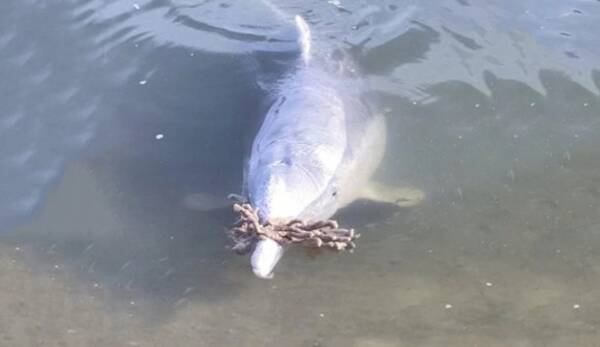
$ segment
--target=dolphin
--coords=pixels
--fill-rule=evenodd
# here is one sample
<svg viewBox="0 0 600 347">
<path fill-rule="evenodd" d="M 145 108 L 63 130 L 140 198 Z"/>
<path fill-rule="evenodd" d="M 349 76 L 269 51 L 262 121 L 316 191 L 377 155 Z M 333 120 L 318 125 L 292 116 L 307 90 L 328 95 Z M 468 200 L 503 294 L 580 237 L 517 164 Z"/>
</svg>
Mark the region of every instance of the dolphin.
<svg viewBox="0 0 600 347">
<path fill-rule="evenodd" d="M 339 66 L 311 54 L 311 33 L 308 25 L 302 17 L 296 15 L 295 22 L 298 30 L 301 55 L 290 73 L 279 82 L 275 97 L 254 140 L 246 167 L 244 187 L 248 201 L 258 209 L 259 217 L 262 221 L 283 221 L 295 218 L 314 220 L 328 219 L 340 208 L 359 198 L 368 198 L 388 202 L 396 202 L 406 206 L 423 197 L 418 190 L 407 189 L 400 191 L 367 184 L 383 158 L 386 140 L 385 120 L 382 115 L 372 111 L 363 95 L 365 88 L 360 78 L 342 73 Z M 254 274 L 261 278 L 272 278 L 274 269 L 284 252 L 284 247 L 272 239 L 262 239 L 257 242 L 251 256 L 251 264 Z"/>
</svg>

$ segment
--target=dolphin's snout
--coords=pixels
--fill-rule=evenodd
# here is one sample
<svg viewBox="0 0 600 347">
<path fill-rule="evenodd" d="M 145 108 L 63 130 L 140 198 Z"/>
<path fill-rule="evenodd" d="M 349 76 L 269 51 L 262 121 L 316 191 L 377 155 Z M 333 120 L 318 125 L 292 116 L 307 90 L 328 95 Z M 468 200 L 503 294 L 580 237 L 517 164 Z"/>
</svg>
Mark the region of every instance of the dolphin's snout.
<svg viewBox="0 0 600 347">
<path fill-rule="evenodd" d="M 276 265 L 280 259 L 284 251 L 283 247 L 275 241 L 270 239 L 259 240 L 251 256 L 251 263 L 252 269 L 255 275 L 260 278 L 269 279 L 273 277 L 273 272 Z"/>
</svg>

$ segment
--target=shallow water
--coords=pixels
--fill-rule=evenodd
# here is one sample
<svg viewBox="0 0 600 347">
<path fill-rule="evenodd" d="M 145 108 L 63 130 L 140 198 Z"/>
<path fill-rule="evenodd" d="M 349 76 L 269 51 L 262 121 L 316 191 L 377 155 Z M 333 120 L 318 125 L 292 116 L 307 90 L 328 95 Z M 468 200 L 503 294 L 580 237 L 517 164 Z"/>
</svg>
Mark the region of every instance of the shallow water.
<svg viewBox="0 0 600 347">
<path fill-rule="evenodd" d="M 10 0 L 0 4 L 0 229 L 0 308 L 0 345 L 36 346 L 595 346 L 600 336 L 600 114 L 600 1 L 438 1 L 431 5 L 413 1 L 279 1 L 276 5 L 258 1 L 64 1 Z M 428 195 L 423 204 L 406 209 L 360 201 L 339 212 L 336 219 L 363 232 L 356 253 L 336 255 L 290 250 L 283 259 L 272 282 L 253 277 L 246 258 L 229 254 L 222 230 L 233 220 L 221 197 L 241 189 L 242 159 L 261 117 L 260 106 L 274 82 L 292 65 L 298 54 L 290 18 L 302 13 L 312 25 L 317 55 L 351 47 L 388 121 L 389 147 L 376 179 L 391 185 L 419 187 Z"/>
</svg>

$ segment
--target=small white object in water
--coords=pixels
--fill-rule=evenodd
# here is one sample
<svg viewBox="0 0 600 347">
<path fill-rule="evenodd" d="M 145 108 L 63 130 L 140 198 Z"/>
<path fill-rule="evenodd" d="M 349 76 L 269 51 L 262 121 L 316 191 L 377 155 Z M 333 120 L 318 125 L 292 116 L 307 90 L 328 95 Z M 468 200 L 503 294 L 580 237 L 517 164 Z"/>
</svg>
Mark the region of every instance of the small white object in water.
<svg viewBox="0 0 600 347">
<path fill-rule="evenodd" d="M 320 313 L 319 315 L 322 319 L 325 315 L 323 313 Z"/>
<path fill-rule="evenodd" d="M 135 305 L 135 301 L 131 301 L 130 304 L 131 305 Z"/>
<path fill-rule="evenodd" d="M 134 9 L 139 10 L 141 9 L 139 8 L 141 8 L 139 4 L 135 3 L 133 5 Z"/>
<path fill-rule="evenodd" d="M 98 283 L 94 283 L 93 286 L 94 288 L 98 288 L 99 286 L 99 284 Z"/>
<path fill-rule="evenodd" d="M 337 7 L 341 7 L 341 2 L 338 0 L 330 0 L 327 2 Z"/>
<path fill-rule="evenodd" d="M 532 107 L 533 107 L 537 104 L 535 102 L 531 102 L 530 105 Z"/>
<path fill-rule="evenodd" d="M 59 269 L 59 265 L 54 265 L 54 269 Z"/>
<path fill-rule="evenodd" d="M 573 309 L 579 309 L 580 307 L 580 305 L 578 304 L 574 304 L 573 307 Z"/>
<path fill-rule="evenodd" d="M 21 250 L 20 247 L 15 247 L 15 251 L 19 252 Z"/>
<path fill-rule="evenodd" d="M 586 101 L 583 105 L 584 107 L 588 107 L 589 105 L 588 101 L 587 103 Z"/>
<path fill-rule="evenodd" d="M 147 84 L 147 80 L 140 80 L 139 83 L 140 85 L 144 85 Z"/>
<path fill-rule="evenodd" d="M 494 286 L 493 285 L 493 283 L 489 282 L 487 282 L 484 284 L 488 287 Z"/>
<path fill-rule="evenodd" d="M 446 304 L 445 307 L 445 309 L 451 309 L 452 307 L 452 305 L 450 304 Z"/>
<path fill-rule="evenodd" d="M 475 108 L 479 108 L 480 106 L 481 105 L 477 103 L 476 105 L 475 103 Z"/>
<path fill-rule="evenodd" d="M 512 181 L 515 181 L 516 176 L 514 171 L 512 168 L 510 171 L 509 169 L 508 176 Z"/>
<path fill-rule="evenodd" d="M 164 134 L 160 133 L 158 134 L 156 134 L 155 137 L 157 140 L 160 140 L 164 138 Z"/>
</svg>

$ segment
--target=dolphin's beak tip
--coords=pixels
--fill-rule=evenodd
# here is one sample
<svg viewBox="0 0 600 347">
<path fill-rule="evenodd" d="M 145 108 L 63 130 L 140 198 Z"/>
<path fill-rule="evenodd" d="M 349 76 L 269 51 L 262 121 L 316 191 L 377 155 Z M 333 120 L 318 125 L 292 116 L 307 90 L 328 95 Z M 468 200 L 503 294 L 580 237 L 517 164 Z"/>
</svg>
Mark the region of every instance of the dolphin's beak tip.
<svg viewBox="0 0 600 347">
<path fill-rule="evenodd" d="M 260 278 L 267 279 L 273 278 L 274 269 L 283 253 L 283 247 L 276 242 L 270 239 L 265 239 L 258 242 L 251 257 L 251 263 L 252 269 L 255 275 Z"/>
<path fill-rule="evenodd" d="M 269 272 L 263 271 L 261 269 L 254 267 L 252 267 L 253 272 L 258 278 L 265 279 L 272 279 L 273 277 L 274 276 L 273 271 Z"/>
</svg>

